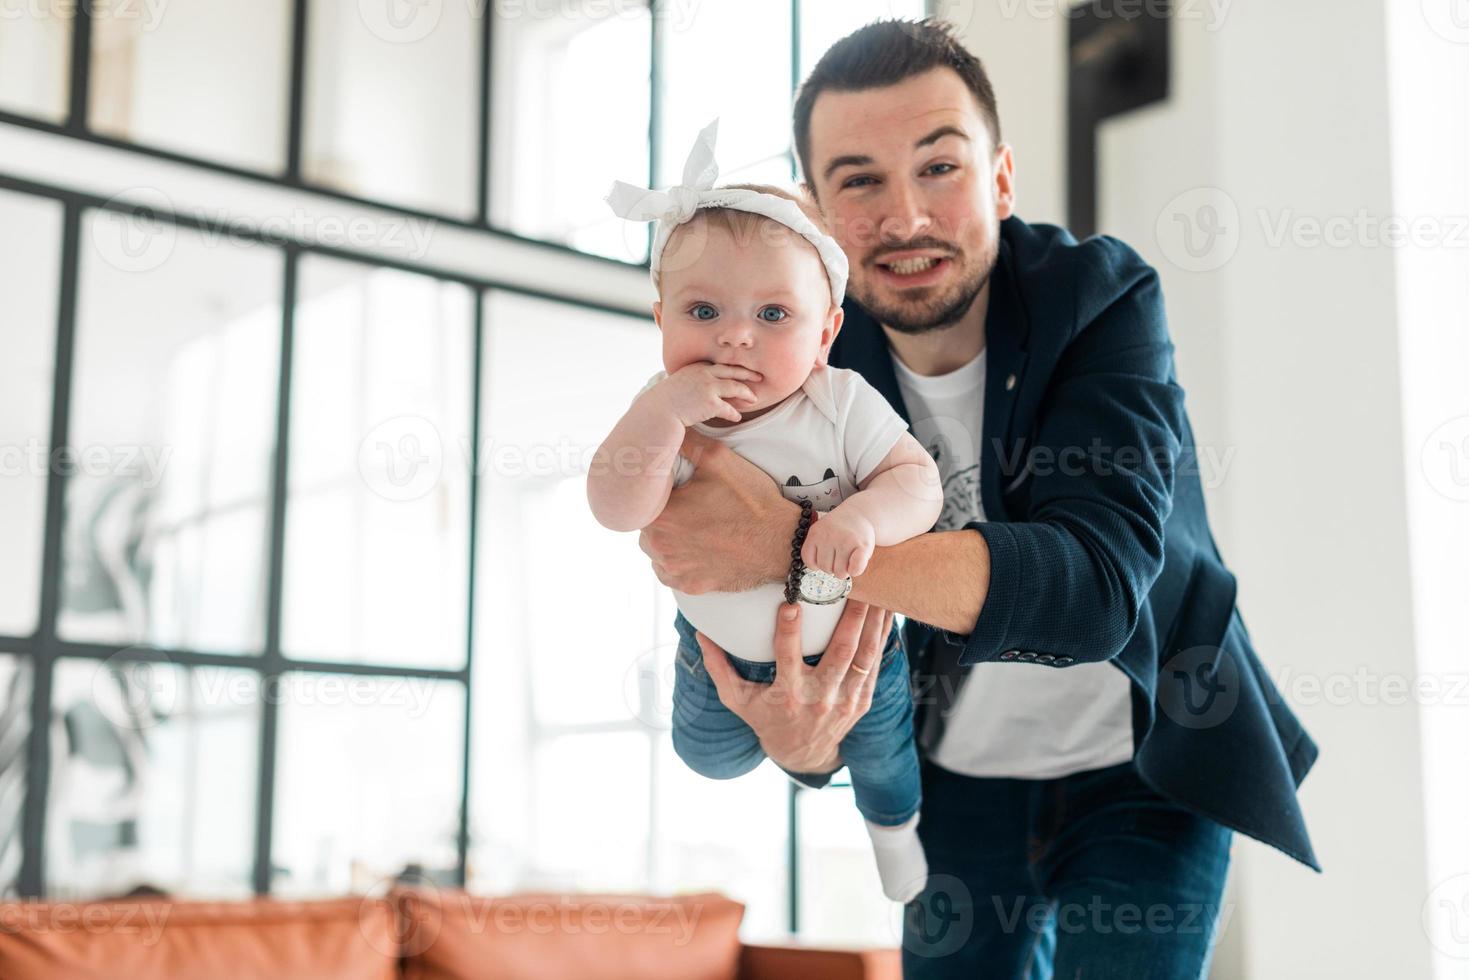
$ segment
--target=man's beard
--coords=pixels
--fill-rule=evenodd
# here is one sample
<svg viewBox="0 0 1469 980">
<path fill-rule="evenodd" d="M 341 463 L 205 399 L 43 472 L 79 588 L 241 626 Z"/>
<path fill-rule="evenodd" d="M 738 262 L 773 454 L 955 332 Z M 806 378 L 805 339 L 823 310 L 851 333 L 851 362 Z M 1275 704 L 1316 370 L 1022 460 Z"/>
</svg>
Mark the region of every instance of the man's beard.
<svg viewBox="0 0 1469 980">
<path fill-rule="evenodd" d="M 863 284 L 854 283 L 849 290 L 860 305 L 882 324 L 900 333 L 915 335 L 948 328 L 963 319 L 988 282 L 997 257 L 998 241 L 964 279 L 943 295 L 924 300 L 908 300 L 895 303 L 885 303 Z"/>
</svg>

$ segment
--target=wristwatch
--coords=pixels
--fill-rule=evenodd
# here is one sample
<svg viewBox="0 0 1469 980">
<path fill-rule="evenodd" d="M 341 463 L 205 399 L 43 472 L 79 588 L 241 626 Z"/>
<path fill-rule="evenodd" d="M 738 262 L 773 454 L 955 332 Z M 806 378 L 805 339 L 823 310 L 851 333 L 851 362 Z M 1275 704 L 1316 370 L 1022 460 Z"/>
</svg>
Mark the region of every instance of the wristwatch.
<svg viewBox="0 0 1469 980">
<path fill-rule="evenodd" d="M 800 599 L 810 604 L 819 605 L 833 604 L 847 598 L 853 588 L 853 581 L 851 577 L 842 578 L 814 568 L 804 567 L 799 586 Z"/>
<path fill-rule="evenodd" d="M 851 577 L 841 578 L 817 569 L 807 567 L 800 557 L 803 544 L 809 527 L 818 517 L 809 499 L 800 501 L 802 512 L 792 541 L 791 562 L 785 588 L 785 602 L 793 604 L 799 600 L 816 605 L 828 605 L 844 600 L 850 593 L 853 584 Z"/>
</svg>

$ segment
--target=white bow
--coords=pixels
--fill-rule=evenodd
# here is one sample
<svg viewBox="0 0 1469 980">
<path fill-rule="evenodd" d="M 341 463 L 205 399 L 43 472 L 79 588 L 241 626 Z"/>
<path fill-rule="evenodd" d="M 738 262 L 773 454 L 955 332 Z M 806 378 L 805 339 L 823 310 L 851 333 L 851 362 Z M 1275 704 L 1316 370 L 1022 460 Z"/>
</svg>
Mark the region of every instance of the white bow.
<svg viewBox="0 0 1469 980">
<path fill-rule="evenodd" d="M 714 155 L 719 120 L 715 119 L 700 132 L 686 160 L 682 183 L 660 192 L 615 180 L 612 189 L 606 200 L 616 214 L 627 219 L 641 221 L 661 220 L 675 226 L 689 220 L 700 206 L 702 192 L 712 189 L 720 171 Z"/>
<path fill-rule="evenodd" d="M 606 200 L 616 214 L 629 220 L 658 222 L 650 258 L 650 272 L 656 284 L 663 252 L 674 228 L 690 219 L 702 207 L 723 207 L 759 214 L 781 223 L 800 234 L 816 248 L 828 275 L 834 305 L 842 305 L 849 269 L 846 256 L 834 239 L 819 229 L 795 202 L 775 195 L 739 188 L 714 188 L 719 172 L 715 151 L 719 120 L 715 119 L 699 133 L 685 163 L 682 183 L 661 192 L 615 180 Z"/>
</svg>

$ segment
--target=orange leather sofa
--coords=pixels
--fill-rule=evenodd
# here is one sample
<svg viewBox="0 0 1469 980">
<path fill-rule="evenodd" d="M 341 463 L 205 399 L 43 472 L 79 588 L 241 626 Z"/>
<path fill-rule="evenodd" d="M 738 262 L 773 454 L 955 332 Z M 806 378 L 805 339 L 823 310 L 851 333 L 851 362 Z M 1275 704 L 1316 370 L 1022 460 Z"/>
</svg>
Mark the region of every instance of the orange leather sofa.
<svg viewBox="0 0 1469 980">
<path fill-rule="evenodd" d="M 498 897 L 420 888 L 397 890 L 384 896 L 305 901 L 186 902 L 158 898 L 80 903 L 54 902 L 0 902 L 0 978 L 7 980 L 470 980 L 803 980 L 900 980 L 900 955 L 896 948 L 842 950 L 791 945 L 743 945 L 736 934 L 745 906 L 718 894 L 673 896 L 529 894 Z"/>
</svg>

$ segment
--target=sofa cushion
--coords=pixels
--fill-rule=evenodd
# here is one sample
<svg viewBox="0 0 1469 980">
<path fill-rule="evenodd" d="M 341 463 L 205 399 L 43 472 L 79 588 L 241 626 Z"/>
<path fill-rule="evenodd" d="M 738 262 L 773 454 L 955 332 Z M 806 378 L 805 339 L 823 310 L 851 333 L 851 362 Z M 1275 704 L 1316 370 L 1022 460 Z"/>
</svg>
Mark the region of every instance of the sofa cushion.
<svg viewBox="0 0 1469 980">
<path fill-rule="evenodd" d="M 716 893 L 678 896 L 526 894 L 498 897 L 473 896 L 459 890 L 397 892 L 403 910 L 404 980 L 552 980 L 735 980 L 741 947 L 738 932 L 745 906 Z"/>
<path fill-rule="evenodd" d="M 151 980 L 197 980 L 216 977 L 234 980 L 394 980 L 400 951 L 394 905 L 389 900 L 353 898 L 314 902 L 259 900 L 236 902 L 176 902 L 154 899 L 87 903 L 41 902 L 0 902 L 0 977 L 10 980 L 104 980 L 145 977 Z"/>
</svg>

